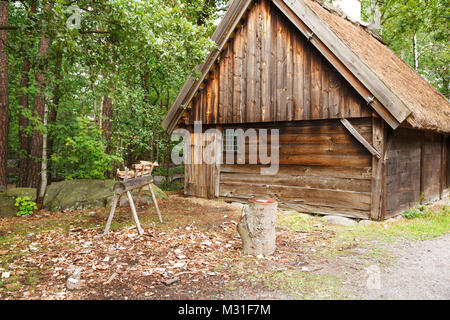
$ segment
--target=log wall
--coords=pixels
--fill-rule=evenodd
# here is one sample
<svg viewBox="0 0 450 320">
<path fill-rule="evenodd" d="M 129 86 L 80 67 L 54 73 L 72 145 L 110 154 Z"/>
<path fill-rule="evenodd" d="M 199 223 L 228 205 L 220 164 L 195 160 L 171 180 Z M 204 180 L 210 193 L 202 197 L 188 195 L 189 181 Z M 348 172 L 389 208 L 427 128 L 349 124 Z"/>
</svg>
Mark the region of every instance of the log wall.
<svg viewBox="0 0 450 320">
<path fill-rule="evenodd" d="M 440 199 L 447 195 L 448 186 L 447 177 L 449 175 L 448 162 L 448 155 L 446 149 L 447 139 L 442 135 L 434 133 L 401 128 L 394 131 L 391 135 L 387 153 L 386 174 L 386 205 L 385 218 L 387 219 L 403 212 L 415 206 L 422 200 L 422 203 L 429 203 Z M 420 198 L 423 193 L 423 199 Z"/>
<path fill-rule="evenodd" d="M 248 164 L 249 160 L 246 156 L 246 164 L 222 165 L 220 177 L 220 196 L 233 200 L 245 200 L 255 197 L 268 197 L 280 201 L 282 205 L 306 212 L 347 216 L 368 219 L 370 215 L 372 166 L 372 156 L 344 127 L 338 120 L 329 120 L 325 121 L 308 121 L 291 124 L 265 125 L 261 128 L 280 128 L 279 166 L 279 173 L 271 177 L 261 175 L 262 164 Z M 367 141 L 372 141 L 372 126 L 370 117 L 365 119 L 355 119 L 351 121 Z M 249 141 L 245 149 L 249 149 Z"/>
</svg>

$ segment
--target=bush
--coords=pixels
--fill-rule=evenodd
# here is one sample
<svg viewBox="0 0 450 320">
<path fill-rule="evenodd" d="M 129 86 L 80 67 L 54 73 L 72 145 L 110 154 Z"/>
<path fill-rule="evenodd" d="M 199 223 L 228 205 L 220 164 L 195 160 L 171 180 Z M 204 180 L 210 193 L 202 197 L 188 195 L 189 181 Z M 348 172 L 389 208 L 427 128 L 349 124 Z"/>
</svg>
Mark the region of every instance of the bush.
<svg viewBox="0 0 450 320">
<path fill-rule="evenodd" d="M 69 180 L 76 179 L 101 179 L 105 178 L 105 173 L 112 170 L 114 165 L 123 161 L 120 157 L 109 155 L 105 152 L 106 146 L 100 129 L 91 126 L 89 119 L 77 118 L 78 124 L 78 132 L 72 137 L 67 138 L 64 146 L 61 152 L 56 155 L 52 156 L 52 160 L 57 164 L 60 169 L 60 173 L 64 178 Z"/>
<path fill-rule="evenodd" d="M 24 215 L 29 216 L 33 214 L 33 211 L 38 209 L 37 204 L 33 201 L 32 201 L 30 197 L 26 196 L 24 197 L 19 197 L 16 199 L 15 206 L 19 208 L 19 210 L 16 215 L 19 217 Z"/>
</svg>

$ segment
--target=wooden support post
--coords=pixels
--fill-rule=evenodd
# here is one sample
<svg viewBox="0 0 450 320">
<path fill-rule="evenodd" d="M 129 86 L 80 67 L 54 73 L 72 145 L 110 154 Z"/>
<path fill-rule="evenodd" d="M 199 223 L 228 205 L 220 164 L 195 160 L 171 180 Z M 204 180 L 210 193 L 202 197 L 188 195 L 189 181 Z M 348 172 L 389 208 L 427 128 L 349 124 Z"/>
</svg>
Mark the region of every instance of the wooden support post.
<svg viewBox="0 0 450 320">
<path fill-rule="evenodd" d="M 384 200 L 385 178 L 385 169 L 384 171 L 386 152 L 386 127 L 383 119 L 374 115 L 372 118 L 373 144 L 378 153 L 384 156 L 380 158 L 373 156 L 372 165 L 372 177 L 371 200 L 371 212 L 370 216 L 372 220 L 382 220 L 384 215 L 384 206 L 383 204 Z"/>
<path fill-rule="evenodd" d="M 152 198 L 157 212 L 160 222 L 163 223 L 162 215 L 161 215 L 157 201 L 156 197 L 155 195 L 151 184 L 149 184 L 149 188 L 151 192 Z"/>
<path fill-rule="evenodd" d="M 139 207 L 140 200 L 142 196 L 143 190 L 142 186 L 139 190 L 139 192 L 138 197 L 136 203 L 136 207 Z"/>
<path fill-rule="evenodd" d="M 114 215 L 118 202 L 120 199 L 120 195 L 116 194 L 115 193 L 113 200 L 109 217 L 104 231 L 104 235 L 106 235 L 109 231 Z"/>
<path fill-rule="evenodd" d="M 133 217 L 135 221 L 139 234 L 142 235 L 144 234 L 144 230 L 141 227 L 137 214 L 133 199 L 130 191 L 127 191 L 127 195 L 131 209 Z"/>
</svg>

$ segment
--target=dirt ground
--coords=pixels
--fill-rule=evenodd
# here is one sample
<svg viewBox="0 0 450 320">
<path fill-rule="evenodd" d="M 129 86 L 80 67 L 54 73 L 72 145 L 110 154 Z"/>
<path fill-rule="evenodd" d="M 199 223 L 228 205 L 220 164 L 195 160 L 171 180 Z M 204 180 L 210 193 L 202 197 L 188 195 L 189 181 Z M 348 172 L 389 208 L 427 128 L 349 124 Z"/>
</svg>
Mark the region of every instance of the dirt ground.
<svg viewBox="0 0 450 320">
<path fill-rule="evenodd" d="M 53 213 L 39 212 L 31 217 L 0 219 L 0 299 L 245 299 L 448 299 L 450 290 L 449 265 L 449 238 L 448 211 L 430 230 L 439 230 L 440 237 L 423 241 L 402 236 L 409 233 L 414 234 L 430 221 L 382 223 L 370 228 L 350 227 L 335 227 L 327 225 L 321 217 L 289 212 L 280 212 L 277 220 L 277 250 L 274 256 L 261 258 L 241 255 L 241 242 L 236 229 L 241 212 L 236 207 L 223 202 L 184 197 L 177 193 L 172 193 L 167 201 L 159 202 L 165 223 L 159 223 L 153 205 L 139 208 L 139 216 L 146 233 L 140 237 L 133 226 L 130 210 L 122 207 L 114 221 L 111 232 L 106 237 L 102 234 L 107 215 L 104 209 Z M 80 288 L 68 290 L 67 280 L 77 269 L 80 273 Z"/>
</svg>

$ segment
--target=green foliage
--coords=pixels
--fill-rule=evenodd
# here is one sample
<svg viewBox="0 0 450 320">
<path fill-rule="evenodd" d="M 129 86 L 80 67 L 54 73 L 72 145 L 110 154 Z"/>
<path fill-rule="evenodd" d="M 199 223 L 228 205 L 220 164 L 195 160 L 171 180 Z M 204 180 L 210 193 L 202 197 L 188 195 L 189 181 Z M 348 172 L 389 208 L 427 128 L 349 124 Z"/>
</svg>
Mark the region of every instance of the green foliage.
<svg viewBox="0 0 450 320">
<path fill-rule="evenodd" d="M 427 206 L 422 205 L 418 205 L 408 210 L 403 213 L 403 217 L 407 219 L 423 218 L 433 213 L 432 212 Z"/>
<path fill-rule="evenodd" d="M 102 131 L 93 126 L 88 119 L 81 118 L 77 118 L 78 125 L 78 129 L 73 136 L 66 139 L 66 143 L 61 151 L 52 157 L 53 162 L 58 166 L 63 177 L 67 179 L 103 179 L 105 172 L 112 170 L 114 165 L 122 162 L 122 158 L 115 156 L 106 154 L 105 150 L 106 146 L 102 137 Z"/>
<path fill-rule="evenodd" d="M 26 196 L 24 197 L 19 197 L 16 199 L 15 206 L 18 207 L 19 211 L 17 212 L 17 216 L 19 217 L 24 215 L 29 216 L 33 214 L 33 211 L 38 209 L 36 203 L 29 198 L 31 197 Z"/>
<path fill-rule="evenodd" d="M 362 0 L 363 19 L 369 22 L 373 22 L 377 10 L 380 14 L 381 26 L 379 32 L 383 39 L 388 45 L 395 52 L 413 68 L 415 67 L 413 39 L 415 35 L 417 39 L 418 65 L 418 72 L 445 96 L 449 98 L 450 56 L 450 48 L 449 44 L 450 36 L 450 9 L 448 0 Z"/>
</svg>

